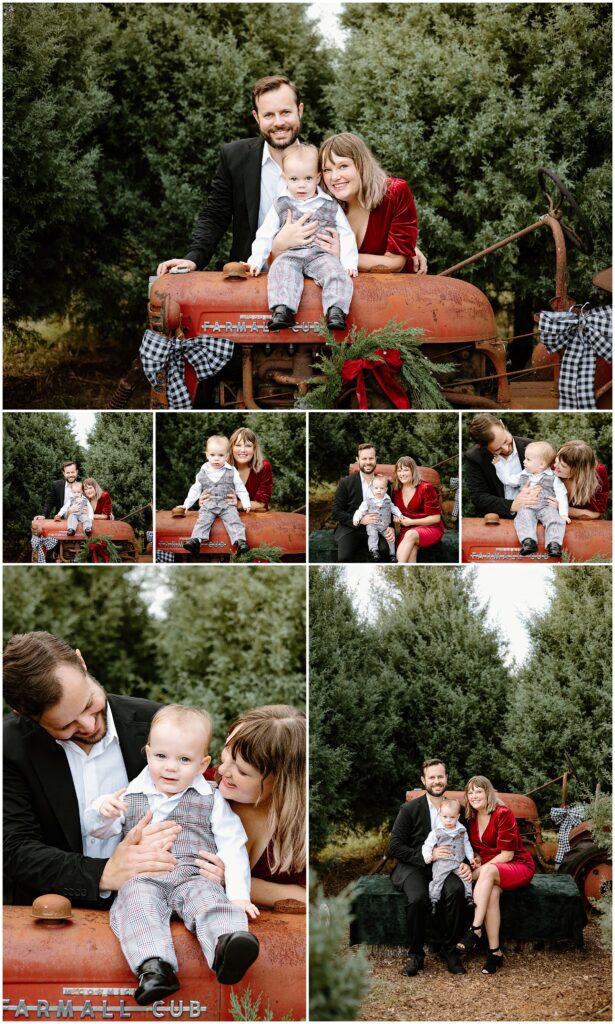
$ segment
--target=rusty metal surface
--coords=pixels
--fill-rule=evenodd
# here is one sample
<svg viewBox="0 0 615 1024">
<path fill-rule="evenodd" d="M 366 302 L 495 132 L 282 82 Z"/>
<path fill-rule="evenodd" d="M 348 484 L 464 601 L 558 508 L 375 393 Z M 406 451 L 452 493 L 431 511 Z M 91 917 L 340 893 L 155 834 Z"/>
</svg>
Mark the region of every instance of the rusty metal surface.
<svg viewBox="0 0 615 1024">
<path fill-rule="evenodd" d="M 230 338 L 240 344 L 254 345 L 323 342 L 315 330 L 322 318 L 322 292 L 312 281 L 306 280 L 296 328 L 272 333 L 265 327 L 270 317 L 267 301 L 267 283 L 265 275 L 244 280 L 225 278 L 221 272 L 194 272 L 186 275 L 165 275 L 152 283 L 151 306 L 155 310 L 164 304 L 180 303 L 182 314 L 182 328 L 187 337 L 204 334 Z M 497 333 L 494 315 L 488 300 L 480 290 L 467 282 L 433 276 L 418 276 L 406 274 L 360 275 L 354 280 L 354 291 L 348 323 L 349 329 L 354 323 L 370 331 L 381 327 L 392 318 L 405 326 L 422 328 L 425 332 L 425 341 L 431 343 L 483 341 L 495 338 Z"/>
<path fill-rule="evenodd" d="M 115 520 L 102 520 L 94 519 L 92 529 L 92 537 L 103 535 L 109 536 L 115 544 L 124 541 L 135 542 L 135 534 L 129 523 Z M 41 536 L 63 539 L 67 538 L 67 519 L 59 520 L 47 519 L 40 524 Z M 83 539 L 83 527 L 80 523 L 74 539 Z"/>
<path fill-rule="evenodd" d="M 496 524 L 486 525 L 483 518 L 464 517 L 461 526 L 462 562 L 477 564 L 493 562 L 499 563 L 512 562 L 531 564 L 552 562 L 558 565 L 561 560 L 552 558 L 545 552 L 543 526 L 538 526 L 538 552 L 529 556 L 520 556 L 520 544 L 512 521 L 502 519 Z M 609 520 L 574 520 L 567 526 L 562 547 L 575 562 L 585 562 L 597 555 L 609 560 L 612 556 L 612 524 Z"/>
<path fill-rule="evenodd" d="M 136 981 L 109 926 L 105 911 L 75 909 L 73 921 L 51 928 L 32 918 L 29 907 L 4 907 L 4 999 L 3 1020 L 35 1018 L 38 1000 L 46 1001 L 57 1008 L 58 1000 L 71 1001 L 72 1013 L 61 1014 L 76 1019 L 142 1020 L 153 1019 L 231 1020 L 229 986 L 221 986 L 207 965 L 196 939 L 181 922 L 172 922 L 171 931 L 179 963 L 180 989 L 171 999 L 157 1005 L 157 1011 L 138 1009 L 133 997 Z M 238 998 L 249 985 L 253 1000 L 261 993 L 261 1012 L 269 1005 L 275 1021 L 287 1015 L 296 1020 L 305 1018 L 306 917 L 263 911 L 258 919 L 249 925 L 260 941 L 260 956 L 240 984 L 232 987 Z M 39 1006 L 39 1017 L 57 1018 L 58 1014 Z M 34 1007 L 30 1015 L 23 1011 L 25 1006 Z M 88 1000 L 90 1010 L 82 1011 Z"/>
<path fill-rule="evenodd" d="M 306 517 L 297 513 L 281 512 L 252 512 L 245 514 L 240 511 L 240 517 L 246 528 L 246 539 L 249 546 L 255 548 L 263 544 L 282 548 L 286 555 L 304 555 L 306 550 Z M 177 518 L 172 517 L 171 512 L 166 510 L 156 512 L 156 550 L 184 554 L 183 541 L 189 539 L 198 514 L 196 511 L 187 513 L 185 517 Z M 201 542 L 201 554 L 230 555 L 233 550 L 222 522 L 218 518 L 213 524 L 208 541 Z"/>
</svg>

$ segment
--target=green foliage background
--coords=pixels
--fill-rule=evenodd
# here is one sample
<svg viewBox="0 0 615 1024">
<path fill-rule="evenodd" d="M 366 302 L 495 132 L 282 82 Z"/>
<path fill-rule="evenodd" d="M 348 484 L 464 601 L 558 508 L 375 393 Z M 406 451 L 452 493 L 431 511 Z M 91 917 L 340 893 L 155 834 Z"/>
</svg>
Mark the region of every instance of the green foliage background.
<svg viewBox="0 0 615 1024">
<path fill-rule="evenodd" d="M 610 477 L 612 462 L 612 416 L 608 413 L 574 413 L 562 412 L 540 413 L 516 413 L 505 412 L 503 422 L 513 435 L 549 442 L 557 450 L 566 441 L 583 440 L 593 448 L 599 462 L 605 464 Z M 462 414 L 462 450 L 465 451 L 473 445 L 468 430 L 473 414 Z M 466 517 L 475 515 L 470 497 L 462 485 L 462 512 Z M 612 518 L 612 498 L 610 495 L 607 510 L 607 518 Z"/>
<path fill-rule="evenodd" d="M 588 300 L 599 298 L 591 289 L 591 273 L 610 263 L 611 103 L 611 8 L 606 3 L 345 4 L 342 20 L 349 33 L 344 51 L 323 40 L 309 18 L 308 4 L 197 4 L 73 3 L 67 18 L 65 4 L 4 4 L 5 237 L 11 241 L 5 272 L 6 321 L 70 314 L 76 323 L 95 325 L 97 334 L 133 345 L 144 322 L 146 281 L 160 259 L 185 253 L 196 216 L 206 198 L 221 143 L 257 132 L 250 113 L 250 86 L 261 75 L 284 72 L 297 82 L 305 98 L 304 137 L 317 142 L 331 132 L 348 129 L 362 134 L 390 173 L 407 178 L 418 202 L 421 241 L 434 273 L 535 220 L 546 209 L 536 182 L 536 166 L 551 166 L 572 189 L 591 224 L 597 244 L 593 257 L 571 254 L 571 293 Z M 503 290 L 515 292 L 517 308 L 543 306 L 553 293 L 553 252 L 550 237 L 542 230 L 463 273 L 496 301 Z M 223 242 L 212 266 L 229 251 Z"/>
<path fill-rule="evenodd" d="M 393 463 L 403 455 L 410 455 L 420 466 L 433 467 L 437 465 L 443 481 L 458 474 L 458 413 L 442 413 L 414 412 L 410 414 L 370 412 L 366 414 L 311 413 L 309 435 L 310 459 L 310 482 L 312 488 L 327 482 L 336 482 L 348 473 L 348 465 L 355 460 L 358 444 L 370 442 L 376 446 L 378 462 L 386 464 Z"/>
<path fill-rule="evenodd" d="M 157 417 L 156 426 L 157 445 L 156 450 L 156 508 L 169 509 L 183 502 L 205 458 L 204 453 L 207 436 L 218 433 L 228 437 L 239 427 L 248 427 L 256 433 L 264 456 L 272 464 L 273 488 L 270 509 L 280 511 L 305 510 L 305 414 L 275 413 L 193 413 L 166 414 Z"/>
<path fill-rule="evenodd" d="M 269 703 L 289 703 L 299 707 L 305 706 L 305 571 L 299 567 L 280 566 L 263 571 L 238 567 L 234 572 L 209 566 L 128 568 L 115 565 L 92 571 L 90 567 L 9 567 L 4 568 L 4 642 L 15 632 L 49 630 L 80 649 L 91 673 L 109 690 L 169 702 L 181 702 L 208 709 L 214 720 L 214 748 L 224 741 L 224 727 L 246 708 Z"/>
<path fill-rule="evenodd" d="M 510 666 L 503 643 L 476 596 L 473 569 L 432 567 L 409 573 L 401 567 L 372 575 L 371 595 L 376 613 L 368 619 L 358 610 L 345 584 L 345 571 L 330 567 L 310 569 L 310 834 L 313 854 L 322 848 L 334 833 L 391 823 L 407 789 L 420 788 L 420 765 L 425 758 L 439 756 L 448 763 L 450 788 L 461 789 L 472 774 L 485 774 L 501 790 L 524 792 L 560 774 L 571 756 L 576 772 L 571 799 L 588 799 L 597 783 L 610 790 L 611 680 L 611 571 L 605 566 L 553 572 L 549 606 L 528 623 L 532 645 L 524 664 Z M 553 789 L 539 802 L 543 811 L 558 800 Z"/>
<path fill-rule="evenodd" d="M 63 461 L 73 458 L 77 461 L 81 478 L 92 475 L 112 496 L 114 517 L 119 519 L 152 502 L 152 416 L 140 413 L 96 413 L 94 426 L 88 438 L 88 447 L 82 447 L 78 442 L 68 413 L 6 413 L 3 418 L 3 451 L 4 561 L 30 560 L 29 536 L 32 517 L 41 512 L 52 481 L 61 478 Z M 138 535 L 150 528 L 151 512 L 147 507 L 128 521 Z"/>
</svg>

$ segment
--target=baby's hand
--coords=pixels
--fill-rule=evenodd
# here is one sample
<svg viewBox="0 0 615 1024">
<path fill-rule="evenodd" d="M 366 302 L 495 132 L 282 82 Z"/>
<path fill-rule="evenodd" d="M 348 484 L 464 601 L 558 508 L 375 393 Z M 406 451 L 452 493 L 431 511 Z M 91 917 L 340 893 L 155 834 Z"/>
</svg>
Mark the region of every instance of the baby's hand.
<svg viewBox="0 0 615 1024">
<path fill-rule="evenodd" d="M 471 867 L 474 869 L 478 869 L 481 865 L 481 861 L 480 857 L 475 855 L 470 862 Z"/>
<path fill-rule="evenodd" d="M 498 463 L 500 460 L 500 456 L 496 454 L 496 455 L 493 456 L 492 460 L 491 460 L 494 465 Z"/>
<path fill-rule="evenodd" d="M 58 521 L 62 519 L 63 517 L 59 514 L 58 514 L 54 516 L 54 521 Z"/>
<path fill-rule="evenodd" d="M 353 277 L 359 276 L 358 275 L 358 269 L 353 267 L 349 268 L 347 268 L 347 272 L 348 276 Z"/>
<path fill-rule="evenodd" d="M 569 517 L 565 517 L 565 520 L 566 524 L 570 524 L 571 523 L 571 519 Z M 563 516 L 562 518 L 564 518 Z"/>
<path fill-rule="evenodd" d="M 100 805 L 99 811 L 102 817 L 109 818 L 118 817 L 124 811 L 128 810 L 128 805 L 119 799 L 125 792 L 127 787 L 123 787 L 114 793 L 109 795 L 104 798 Z"/>
<path fill-rule="evenodd" d="M 259 909 L 249 900 L 236 900 L 231 901 L 233 905 L 240 907 L 249 917 L 253 919 L 260 915 Z"/>
<path fill-rule="evenodd" d="M 243 509 L 244 513 L 246 514 L 250 513 L 251 509 L 251 506 L 248 506 L 248 508 Z"/>
<path fill-rule="evenodd" d="M 260 267 L 253 265 L 248 265 L 250 275 L 253 277 L 259 276 L 259 275 L 261 271 Z"/>
</svg>

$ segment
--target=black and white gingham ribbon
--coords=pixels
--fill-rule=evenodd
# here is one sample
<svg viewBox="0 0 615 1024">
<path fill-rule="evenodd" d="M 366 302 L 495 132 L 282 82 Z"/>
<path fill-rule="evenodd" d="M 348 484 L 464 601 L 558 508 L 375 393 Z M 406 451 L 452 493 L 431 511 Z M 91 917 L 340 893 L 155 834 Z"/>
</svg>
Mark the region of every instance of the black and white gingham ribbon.
<svg viewBox="0 0 615 1024">
<path fill-rule="evenodd" d="M 540 312 L 539 329 L 540 338 L 549 352 L 565 349 L 560 370 L 559 383 L 559 397 L 560 409 L 595 409 L 594 382 L 597 355 L 612 363 L 612 309 L 610 305 L 585 312 Z"/>
<path fill-rule="evenodd" d="M 558 827 L 558 845 L 555 859 L 556 863 L 561 863 L 565 855 L 571 850 L 569 839 L 570 834 L 573 828 L 580 824 L 584 819 L 584 810 L 582 804 L 574 804 L 567 807 L 553 807 L 549 810 L 551 818 Z"/>
<path fill-rule="evenodd" d="M 42 564 L 46 563 L 45 552 L 52 550 L 57 546 L 59 542 L 58 538 L 48 537 L 42 537 L 35 535 L 31 535 L 31 544 L 33 551 L 35 551 L 37 555 L 37 562 Z"/>
<path fill-rule="evenodd" d="M 456 521 L 459 515 L 460 502 L 459 485 L 459 478 L 451 477 L 449 479 L 450 485 L 454 492 L 454 506 L 451 514 L 451 518 Z"/>
<path fill-rule="evenodd" d="M 172 552 L 160 551 L 156 551 L 156 563 L 175 563 L 175 554 Z"/>
<path fill-rule="evenodd" d="M 199 381 L 215 375 L 233 357 L 234 343 L 229 339 L 203 335 L 187 339 L 181 338 L 171 338 L 148 329 L 144 333 L 140 348 L 140 355 L 143 369 L 147 378 L 154 387 L 158 384 L 158 374 L 162 371 L 166 371 L 167 379 L 167 394 L 169 409 L 192 409 L 192 403 L 184 378 L 184 361 L 188 361 L 193 368 Z"/>
</svg>

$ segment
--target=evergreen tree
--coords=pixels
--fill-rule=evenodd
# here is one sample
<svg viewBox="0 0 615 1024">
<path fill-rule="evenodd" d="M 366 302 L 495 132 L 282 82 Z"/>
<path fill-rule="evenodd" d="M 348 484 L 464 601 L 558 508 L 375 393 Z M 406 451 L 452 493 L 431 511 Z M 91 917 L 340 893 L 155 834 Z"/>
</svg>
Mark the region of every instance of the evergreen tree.
<svg viewBox="0 0 615 1024">
<path fill-rule="evenodd" d="M 310 924 L 310 1021 L 347 1021 L 359 1019 L 360 1005 L 369 988 L 369 968 L 363 952 L 340 956 L 340 948 L 347 945 L 347 937 L 350 914 L 350 894 L 346 890 L 335 897 L 325 900 L 321 887 L 315 887 L 311 897 Z"/>
<path fill-rule="evenodd" d="M 142 509 L 136 515 L 132 515 L 128 521 L 136 533 L 151 528 L 151 508 L 142 508 L 153 501 L 153 467 L 152 462 L 153 428 L 152 415 L 142 413 L 112 413 L 100 412 L 96 414 L 94 427 L 88 438 L 89 445 L 85 459 L 85 475 L 94 477 L 104 489 L 109 491 L 113 502 L 113 513 L 117 520 L 138 509 Z"/>
<path fill-rule="evenodd" d="M 581 569 L 564 569 L 554 572 L 552 578 L 552 598 L 547 611 L 526 622 L 531 638 L 530 655 L 518 674 L 503 733 L 504 745 L 509 756 L 511 781 L 524 792 L 562 773 L 570 757 L 576 771 L 572 791 L 577 798 L 589 798 L 597 785 L 610 790 L 611 769 L 612 645 L 611 593 L 612 575 L 609 567 L 589 566 Z"/>
<path fill-rule="evenodd" d="M 590 286 L 593 272 L 611 263 L 611 7 L 606 4 L 528 4 L 370 3 L 345 5 L 342 22 L 350 31 L 331 93 L 338 129 L 361 134 L 391 174 L 407 179 L 417 202 L 420 232 L 419 242 L 429 256 L 432 272 L 438 272 L 535 221 L 546 210 L 535 172 L 540 165 L 553 169 L 573 191 L 593 230 L 596 246 L 592 257 L 573 250 L 570 262 L 571 294 L 602 303 L 604 298 Z M 460 273 L 495 299 L 505 289 L 543 309 L 553 292 L 553 246 L 548 229 L 543 228 Z"/>
<path fill-rule="evenodd" d="M 239 568 L 233 572 L 211 566 L 181 569 L 157 575 L 170 591 L 164 617 L 157 626 L 157 642 L 159 673 L 155 697 L 165 702 L 181 702 L 204 708 L 213 716 L 215 743 L 225 740 L 224 728 L 248 707 L 284 702 L 301 708 L 305 702 L 305 574 L 300 568 L 282 566 L 263 571 Z"/>
<path fill-rule="evenodd" d="M 305 501 L 305 416 L 300 414 L 260 413 L 215 413 L 173 414 L 157 417 L 157 486 L 156 505 L 158 509 L 169 509 L 183 501 L 201 465 L 205 460 L 204 452 L 207 437 L 217 433 L 229 437 L 238 427 L 248 427 L 256 433 L 264 456 L 272 464 L 273 490 L 270 506 L 271 510 L 290 511 L 303 508 Z"/>
<path fill-rule="evenodd" d="M 111 692 L 151 698 L 157 671 L 155 660 L 154 632 L 145 599 L 140 590 L 141 572 L 126 567 L 110 566 L 103 570 L 89 567 L 49 567 L 45 569 L 30 567 L 4 567 L 4 637 L 5 643 L 12 634 L 46 629 L 81 651 L 90 672 Z"/>
<path fill-rule="evenodd" d="M 77 440 L 68 413 L 5 413 L 3 420 L 3 491 L 4 519 L 3 536 L 5 561 L 29 560 L 31 553 L 29 542 L 33 517 L 41 513 L 52 482 L 62 477 L 62 465 L 66 460 L 75 459 L 83 477 L 83 450 Z"/>
</svg>

